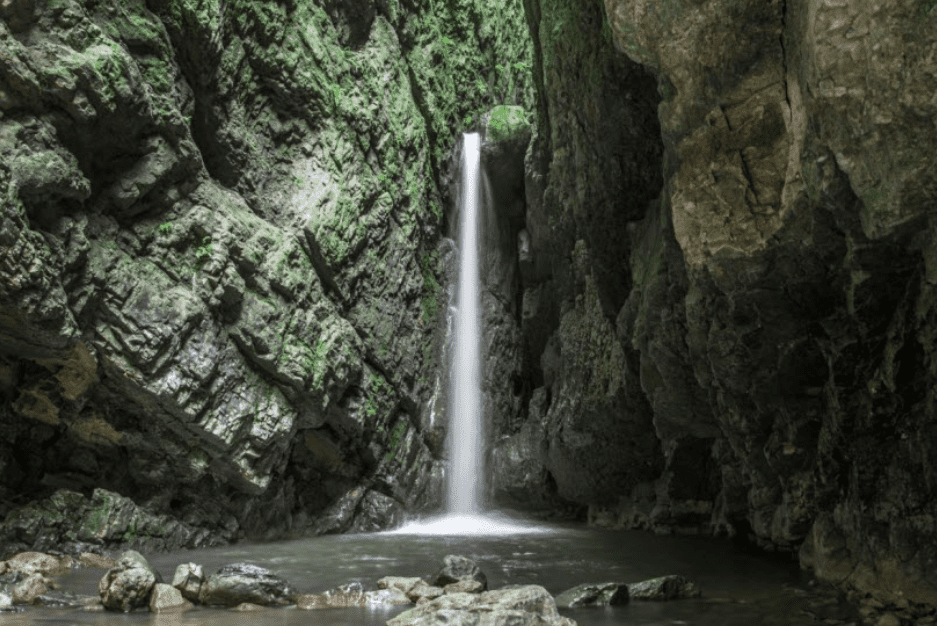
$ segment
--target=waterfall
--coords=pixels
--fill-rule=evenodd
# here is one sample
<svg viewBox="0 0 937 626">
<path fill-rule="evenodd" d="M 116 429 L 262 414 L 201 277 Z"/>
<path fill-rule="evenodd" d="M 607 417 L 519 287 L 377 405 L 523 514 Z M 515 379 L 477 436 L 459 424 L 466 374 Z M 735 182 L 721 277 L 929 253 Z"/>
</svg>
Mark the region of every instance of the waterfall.
<svg viewBox="0 0 937 626">
<path fill-rule="evenodd" d="M 454 333 L 448 380 L 449 388 L 449 450 L 450 466 L 447 476 L 446 514 L 440 518 L 413 522 L 391 532 L 397 534 L 442 535 L 454 536 L 473 535 L 511 535 L 545 532 L 541 527 L 512 518 L 501 513 L 484 510 L 481 493 L 484 482 L 484 449 L 481 374 L 480 369 L 482 344 L 479 305 L 481 291 L 480 270 L 480 226 L 482 209 L 491 210 L 491 192 L 480 166 L 480 134 L 463 134 L 462 171 L 459 216 L 459 263 L 455 310 L 449 320 L 449 333 Z"/>
<path fill-rule="evenodd" d="M 480 356 L 478 221 L 480 195 L 479 173 L 480 165 L 480 136 L 476 133 L 463 135 L 462 170 L 462 190 L 459 209 L 460 219 L 459 242 L 460 255 L 455 330 L 454 354 L 451 365 L 451 399 L 449 445 L 451 468 L 449 472 L 447 510 L 449 514 L 470 515 L 480 512 L 479 485 L 482 481 L 483 454 L 480 375 L 479 368 Z"/>
</svg>

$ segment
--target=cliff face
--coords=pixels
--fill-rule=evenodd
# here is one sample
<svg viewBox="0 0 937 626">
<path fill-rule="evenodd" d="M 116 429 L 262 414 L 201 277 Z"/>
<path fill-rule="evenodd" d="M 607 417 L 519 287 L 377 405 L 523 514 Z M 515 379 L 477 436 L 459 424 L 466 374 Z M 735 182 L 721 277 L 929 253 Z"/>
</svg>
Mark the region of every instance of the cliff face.
<svg viewBox="0 0 937 626">
<path fill-rule="evenodd" d="M 595 523 L 669 530 L 749 535 L 765 548 L 793 551 L 822 578 L 914 602 L 937 603 L 935 520 L 937 497 L 934 334 L 937 243 L 930 215 L 937 204 L 937 124 L 937 10 L 932 2 L 849 3 L 831 0 L 664 2 L 637 0 L 525 0 L 534 41 L 541 124 L 527 157 L 525 246 L 520 246 L 522 325 L 534 387 L 524 421 L 504 428 L 493 453 L 498 497 L 535 506 L 564 501 L 587 505 Z"/>
<path fill-rule="evenodd" d="M 377 529 L 411 512 L 438 506 L 443 471 L 439 458 L 445 420 L 429 421 L 443 334 L 446 218 L 452 149 L 460 129 L 479 123 L 481 112 L 504 100 L 532 108 L 531 53 L 521 4 L 373 1 L 267 2 L 200 0 L 13 0 L 0 5 L 0 174 L 3 216 L 0 225 L 0 505 L 3 545 L 45 547 L 71 542 L 161 548 L 202 545 L 250 535 Z"/>
</svg>

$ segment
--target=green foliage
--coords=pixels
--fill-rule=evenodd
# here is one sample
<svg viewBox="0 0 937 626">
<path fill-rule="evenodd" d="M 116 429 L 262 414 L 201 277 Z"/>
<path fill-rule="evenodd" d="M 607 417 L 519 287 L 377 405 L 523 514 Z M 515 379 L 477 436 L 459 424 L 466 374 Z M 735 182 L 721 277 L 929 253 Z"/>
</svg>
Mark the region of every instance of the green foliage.
<svg viewBox="0 0 937 626">
<path fill-rule="evenodd" d="M 158 233 L 162 235 L 170 235 L 172 231 L 173 226 L 171 222 L 167 222 L 158 226 Z"/>
<path fill-rule="evenodd" d="M 471 114 L 467 114 L 464 119 L 463 122 L 464 126 L 471 126 L 473 122 L 473 117 Z"/>
<path fill-rule="evenodd" d="M 212 251 L 212 244 L 210 236 L 205 236 L 202 241 L 202 245 L 197 248 L 195 252 L 196 259 L 200 261 L 206 260 L 211 257 Z"/>
<path fill-rule="evenodd" d="M 923 16 L 927 16 L 933 13 L 937 12 L 937 0 L 920 0 L 921 8 L 921 13 Z"/>
</svg>

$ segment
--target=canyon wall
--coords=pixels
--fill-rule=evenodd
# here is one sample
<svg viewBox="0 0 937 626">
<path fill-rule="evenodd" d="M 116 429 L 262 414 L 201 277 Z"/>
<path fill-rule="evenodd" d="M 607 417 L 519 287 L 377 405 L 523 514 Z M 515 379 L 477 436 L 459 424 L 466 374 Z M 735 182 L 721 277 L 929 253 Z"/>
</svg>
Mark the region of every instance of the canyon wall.
<svg viewBox="0 0 937 626">
<path fill-rule="evenodd" d="M 534 508 L 568 505 L 587 507 L 591 522 L 611 526 L 747 537 L 766 549 L 791 551 L 821 578 L 893 599 L 937 604 L 937 494 L 934 332 L 937 315 L 937 240 L 931 218 L 937 203 L 937 9 L 932 1 L 905 0 L 853 3 L 836 0 L 524 0 L 534 43 L 540 124 L 526 156 L 526 219 L 518 234 L 520 319 L 532 392 L 522 419 L 503 420 L 492 454 L 495 496 L 501 501 Z"/>
<path fill-rule="evenodd" d="M 444 330 L 449 247 L 445 245 L 453 144 L 496 102 L 532 108 L 531 51 L 522 4 L 475 1 L 344 0 L 256 2 L 238 0 L 12 0 L 0 4 L 0 445 L 0 543 L 4 550 L 133 546 L 142 549 L 193 547 L 248 537 L 379 529 L 439 505 L 444 472 L 441 452 L 446 420 L 432 416 Z"/>
</svg>

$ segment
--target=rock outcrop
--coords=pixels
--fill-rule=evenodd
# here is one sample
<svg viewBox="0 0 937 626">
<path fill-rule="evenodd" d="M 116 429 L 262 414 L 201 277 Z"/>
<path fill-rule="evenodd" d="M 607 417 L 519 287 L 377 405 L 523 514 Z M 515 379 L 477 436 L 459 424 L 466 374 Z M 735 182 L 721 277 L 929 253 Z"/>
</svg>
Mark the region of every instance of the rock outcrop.
<svg viewBox="0 0 937 626">
<path fill-rule="evenodd" d="M 932 2 L 849 3 L 831 0 L 737 1 L 649 3 L 643 0 L 524 0 L 535 49 L 538 120 L 526 159 L 526 207 L 515 260 L 522 279 L 512 297 L 523 304 L 520 326 L 528 353 L 520 377 L 532 387 L 527 410 L 497 421 L 493 460 L 496 497 L 537 508 L 565 501 L 587 508 L 591 522 L 612 526 L 747 536 L 763 548 L 793 552 L 821 578 L 876 595 L 884 604 L 904 600 L 937 604 L 937 580 L 933 575 L 937 472 L 934 467 L 934 341 L 937 240 L 931 218 L 937 199 L 934 79 L 937 74 L 937 13 Z"/>
<path fill-rule="evenodd" d="M 531 49 L 520 2 L 419 5 L 281 1 L 269 3 L 132 0 L 125 2 L 14 0 L 0 6 L 0 509 L 0 543 L 14 551 L 35 547 L 172 549 L 213 545 L 242 537 L 380 529 L 400 522 L 404 514 L 439 506 L 447 417 L 434 403 L 444 333 L 447 217 L 452 148 L 462 128 L 477 127 L 493 104 L 508 103 L 532 110 Z"/>
</svg>

